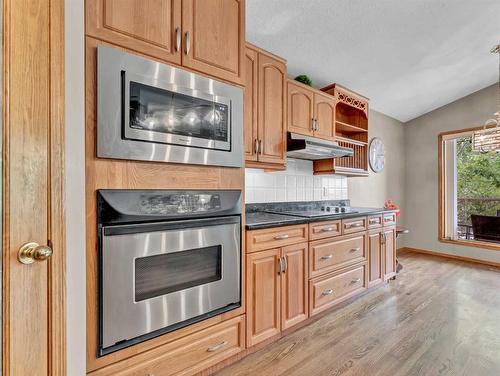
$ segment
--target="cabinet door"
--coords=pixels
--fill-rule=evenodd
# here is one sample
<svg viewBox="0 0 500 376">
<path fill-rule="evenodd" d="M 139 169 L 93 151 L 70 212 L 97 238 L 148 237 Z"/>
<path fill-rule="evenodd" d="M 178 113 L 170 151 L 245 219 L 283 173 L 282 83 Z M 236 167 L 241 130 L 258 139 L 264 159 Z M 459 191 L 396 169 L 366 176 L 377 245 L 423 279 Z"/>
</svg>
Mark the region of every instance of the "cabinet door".
<svg viewBox="0 0 500 376">
<path fill-rule="evenodd" d="M 285 118 L 286 98 L 285 94 L 286 74 L 286 68 L 285 64 L 265 54 L 259 54 L 258 105 L 258 137 L 261 142 L 258 159 L 261 162 L 280 164 L 285 164 L 285 152 L 286 147 L 285 140 L 286 135 L 285 122 Z"/>
<path fill-rule="evenodd" d="M 86 0 L 86 34 L 128 48 L 135 51 L 177 64 L 181 64 L 181 46 L 177 44 L 177 35 L 181 38 L 181 0 Z"/>
<path fill-rule="evenodd" d="M 282 248 L 282 256 L 284 259 L 285 271 L 281 275 L 281 292 L 282 296 L 281 319 L 281 329 L 285 330 L 308 318 L 308 242 L 304 243 L 293 245 Z"/>
<path fill-rule="evenodd" d="M 244 106 L 244 140 L 245 160 L 250 161 L 256 161 L 257 159 L 256 149 L 257 135 L 257 99 L 258 93 L 257 89 L 258 85 L 258 52 L 250 48 L 246 48 L 245 59 L 245 83 Z"/>
<path fill-rule="evenodd" d="M 382 234 L 379 229 L 378 231 L 373 231 L 368 234 L 368 244 L 369 248 L 368 257 L 369 261 L 368 276 L 368 288 L 382 282 L 383 278 L 383 268 L 384 266 L 383 259 Z"/>
<path fill-rule="evenodd" d="M 244 78 L 242 74 L 244 63 L 245 41 L 245 0 L 182 0 L 183 50 L 182 64 L 195 70 L 243 85 Z"/>
<path fill-rule="evenodd" d="M 310 136 L 313 135 L 314 104 L 314 93 L 306 88 L 291 81 L 288 81 L 287 86 L 288 108 L 288 112 L 287 129 L 288 131 Z"/>
<path fill-rule="evenodd" d="M 325 139 L 333 140 L 335 133 L 335 99 L 332 97 L 314 93 L 314 117 L 316 120 L 316 129 L 314 132 L 314 136 Z"/>
<path fill-rule="evenodd" d="M 387 280 L 391 278 L 396 275 L 396 236 L 395 227 L 389 228 L 384 228 L 384 247 L 385 259 L 384 280 Z"/>
<path fill-rule="evenodd" d="M 251 346 L 280 333 L 281 304 L 280 295 L 281 286 L 280 285 L 279 262 L 281 251 L 278 247 L 275 249 L 248 254 L 246 261 L 247 274 L 246 278 L 247 284 L 246 292 L 247 316 L 247 346 Z"/>
</svg>

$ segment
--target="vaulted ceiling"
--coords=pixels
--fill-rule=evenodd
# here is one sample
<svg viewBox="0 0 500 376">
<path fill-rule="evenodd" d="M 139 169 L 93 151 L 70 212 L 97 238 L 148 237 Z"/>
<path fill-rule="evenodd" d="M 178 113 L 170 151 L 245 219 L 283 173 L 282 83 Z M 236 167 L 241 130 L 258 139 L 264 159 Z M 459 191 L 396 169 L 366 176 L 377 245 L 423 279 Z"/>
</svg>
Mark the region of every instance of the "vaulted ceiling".
<svg viewBox="0 0 500 376">
<path fill-rule="evenodd" d="M 344 85 L 369 97 L 372 108 L 405 122 L 496 82 L 498 78 L 498 55 L 490 54 L 490 49 L 500 42 L 500 0 L 277 0 L 247 0 L 247 40 L 287 59 L 289 75 L 308 74 L 313 81 L 313 86 L 320 88 L 334 82 Z"/>
</svg>

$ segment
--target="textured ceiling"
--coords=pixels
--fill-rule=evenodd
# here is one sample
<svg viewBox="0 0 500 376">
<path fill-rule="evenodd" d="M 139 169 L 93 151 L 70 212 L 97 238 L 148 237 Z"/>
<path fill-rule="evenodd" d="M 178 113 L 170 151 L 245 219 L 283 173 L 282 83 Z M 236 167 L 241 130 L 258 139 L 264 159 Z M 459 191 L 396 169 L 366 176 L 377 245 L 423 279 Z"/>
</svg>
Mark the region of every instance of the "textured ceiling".
<svg viewBox="0 0 500 376">
<path fill-rule="evenodd" d="M 407 121 L 492 84 L 498 80 L 498 56 L 489 52 L 492 47 L 500 42 L 500 0 L 297 0 L 247 0 L 247 40 L 287 59 L 289 75 L 307 74 L 312 78 L 314 87 L 322 87 L 335 81 L 369 97 L 372 108 L 402 121 Z"/>
</svg>

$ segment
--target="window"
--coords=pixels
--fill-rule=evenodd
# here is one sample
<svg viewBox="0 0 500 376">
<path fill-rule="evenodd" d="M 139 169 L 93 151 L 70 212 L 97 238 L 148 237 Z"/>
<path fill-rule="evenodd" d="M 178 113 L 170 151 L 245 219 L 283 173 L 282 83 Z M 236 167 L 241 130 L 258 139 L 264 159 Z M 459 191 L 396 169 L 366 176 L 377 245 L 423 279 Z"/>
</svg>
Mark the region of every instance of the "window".
<svg viewBox="0 0 500 376">
<path fill-rule="evenodd" d="M 472 133 L 475 129 L 439 134 L 439 186 L 440 190 L 439 199 L 439 236 L 441 241 L 459 243 L 472 246 L 477 246 L 495 249 L 500 249 L 500 152 L 477 153 L 472 150 Z"/>
</svg>

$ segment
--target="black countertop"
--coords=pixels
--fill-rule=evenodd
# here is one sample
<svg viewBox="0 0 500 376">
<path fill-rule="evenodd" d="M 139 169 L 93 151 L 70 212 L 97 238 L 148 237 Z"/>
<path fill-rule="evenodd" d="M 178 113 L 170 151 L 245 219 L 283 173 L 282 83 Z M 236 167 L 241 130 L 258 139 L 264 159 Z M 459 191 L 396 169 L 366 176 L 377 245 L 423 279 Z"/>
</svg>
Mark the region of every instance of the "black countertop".
<svg viewBox="0 0 500 376">
<path fill-rule="evenodd" d="M 246 230 L 252 230 L 276 227 L 290 225 L 326 221 L 330 220 L 351 218 L 376 214 L 396 212 L 398 210 L 388 210 L 381 208 L 365 208 L 357 207 L 352 209 L 357 211 L 354 213 L 339 213 L 325 216 L 310 218 L 306 218 L 287 215 L 270 213 L 263 211 L 252 211 L 246 213 Z"/>
</svg>

